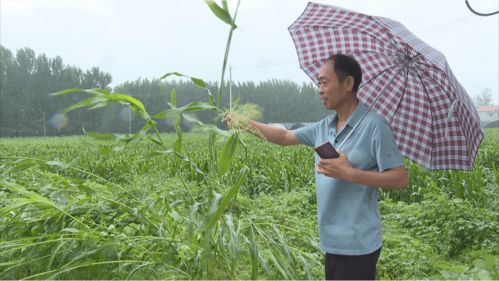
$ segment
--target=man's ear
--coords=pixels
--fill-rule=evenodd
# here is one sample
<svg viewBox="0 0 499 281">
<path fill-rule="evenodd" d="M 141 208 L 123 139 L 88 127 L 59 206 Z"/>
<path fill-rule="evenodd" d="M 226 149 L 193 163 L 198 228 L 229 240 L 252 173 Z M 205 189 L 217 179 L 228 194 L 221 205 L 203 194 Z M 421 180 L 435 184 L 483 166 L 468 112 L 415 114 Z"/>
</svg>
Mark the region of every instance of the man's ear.
<svg viewBox="0 0 499 281">
<path fill-rule="evenodd" d="M 353 76 L 347 76 L 344 81 L 344 84 L 347 90 L 349 91 L 353 91 L 354 83 L 355 82 Z"/>
</svg>

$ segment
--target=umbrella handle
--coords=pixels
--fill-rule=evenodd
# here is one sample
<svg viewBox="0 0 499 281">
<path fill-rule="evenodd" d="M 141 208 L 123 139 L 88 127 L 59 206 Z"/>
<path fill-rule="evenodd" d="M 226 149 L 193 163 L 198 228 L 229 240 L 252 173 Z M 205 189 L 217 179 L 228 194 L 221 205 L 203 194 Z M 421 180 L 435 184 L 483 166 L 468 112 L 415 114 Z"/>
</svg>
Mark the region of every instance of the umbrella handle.
<svg viewBox="0 0 499 281">
<path fill-rule="evenodd" d="M 489 16 L 497 14 L 499 14 L 499 11 L 497 11 L 489 13 L 481 13 L 476 11 L 472 8 L 468 2 L 468 0 L 465 0 L 465 2 L 469 10 L 475 14 L 481 16 Z"/>
<path fill-rule="evenodd" d="M 372 109 L 372 105 L 362 116 L 355 125 L 349 133 L 336 149 L 341 149 L 341 148 L 346 141 L 351 135 L 355 130 L 364 118 Z M 374 103 L 373 104 L 374 106 Z"/>
</svg>

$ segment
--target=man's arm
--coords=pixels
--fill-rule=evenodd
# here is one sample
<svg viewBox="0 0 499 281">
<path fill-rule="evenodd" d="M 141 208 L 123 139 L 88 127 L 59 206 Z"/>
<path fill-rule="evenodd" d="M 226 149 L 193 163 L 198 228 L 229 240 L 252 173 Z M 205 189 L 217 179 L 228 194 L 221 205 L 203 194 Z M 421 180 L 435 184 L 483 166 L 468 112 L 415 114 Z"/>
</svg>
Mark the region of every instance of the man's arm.
<svg viewBox="0 0 499 281">
<path fill-rule="evenodd" d="M 296 136 L 294 131 L 282 128 L 275 127 L 267 124 L 262 123 L 255 121 L 251 121 L 250 123 L 252 127 L 260 132 L 264 137 L 267 141 L 280 145 L 291 145 L 302 144 Z"/>
<path fill-rule="evenodd" d="M 352 181 L 369 186 L 382 188 L 385 189 L 402 189 L 406 188 L 409 182 L 407 172 L 404 166 L 394 168 L 381 172 L 366 171 L 357 169 L 353 169 L 347 178 L 348 178 Z"/>
<path fill-rule="evenodd" d="M 407 187 L 409 180 L 405 166 L 396 167 L 382 172 L 366 171 L 353 168 L 347 158 L 345 154 L 339 151 L 340 157 L 333 159 L 321 159 L 317 167 L 317 172 L 334 178 L 347 181 L 361 184 L 373 187 L 377 187 L 387 189 L 402 189 Z"/>
</svg>

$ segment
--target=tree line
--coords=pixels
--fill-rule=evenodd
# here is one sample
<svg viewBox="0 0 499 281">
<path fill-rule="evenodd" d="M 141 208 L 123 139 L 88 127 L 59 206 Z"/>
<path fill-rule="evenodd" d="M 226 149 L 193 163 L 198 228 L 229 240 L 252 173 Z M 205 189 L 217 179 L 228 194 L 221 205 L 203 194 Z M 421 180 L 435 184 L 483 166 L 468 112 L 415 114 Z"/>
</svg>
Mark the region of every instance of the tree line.
<svg viewBox="0 0 499 281">
<path fill-rule="evenodd" d="M 135 115 L 126 104 L 115 104 L 101 109 L 72 111 L 66 115 L 57 114 L 63 109 L 84 98 L 77 94 L 72 96 L 50 97 L 50 93 L 71 88 L 100 88 L 130 95 L 142 101 L 150 114 L 154 114 L 166 109 L 173 88 L 177 93 L 177 105 L 181 106 L 193 101 L 207 101 L 207 95 L 189 80 L 175 79 L 140 79 L 125 82 L 111 88 L 112 76 L 96 67 L 86 70 L 65 64 L 61 57 L 50 58 L 43 54 L 36 55 L 32 49 L 26 48 L 18 49 L 15 53 L 0 45 L 0 137 L 30 136 L 78 135 L 86 131 L 95 131 L 111 133 L 123 133 L 134 132 L 143 126 L 143 121 Z M 240 103 L 255 103 L 261 108 L 263 115 L 262 122 L 286 123 L 318 121 L 328 113 L 320 103 L 316 87 L 311 83 L 298 84 L 288 80 L 269 79 L 261 82 L 238 82 L 232 84 L 232 98 Z M 158 128 L 163 132 L 169 132 L 174 130 L 169 120 L 158 120 Z M 208 123 L 214 118 L 211 112 L 200 112 L 195 116 L 202 121 Z M 227 83 L 222 100 L 222 105 L 229 107 L 229 86 Z M 206 82 L 214 94 L 218 88 L 218 82 Z M 189 129 L 190 123 L 183 122 L 184 129 Z"/>
</svg>

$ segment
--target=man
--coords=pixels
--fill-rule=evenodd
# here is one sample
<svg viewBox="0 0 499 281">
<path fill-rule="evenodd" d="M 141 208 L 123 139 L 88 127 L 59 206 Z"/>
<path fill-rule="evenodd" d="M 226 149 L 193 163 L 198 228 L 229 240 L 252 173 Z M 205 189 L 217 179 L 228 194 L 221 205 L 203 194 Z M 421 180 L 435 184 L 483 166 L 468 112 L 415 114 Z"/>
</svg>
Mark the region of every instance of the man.
<svg viewBox="0 0 499 281">
<path fill-rule="evenodd" d="M 392 132 L 388 123 L 374 112 L 368 112 L 353 133 L 342 146 L 337 159 L 320 159 L 316 154 L 316 184 L 319 234 L 321 248 L 325 253 L 325 274 L 327 280 L 336 279 L 376 279 L 376 264 L 381 250 L 382 238 L 382 229 L 379 212 L 377 186 L 388 189 L 405 188 L 408 183 L 408 177 L 403 161 L 394 141 Z M 326 108 L 336 112 L 313 125 L 295 130 L 276 128 L 259 122 L 251 121 L 252 128 L 259 130 L 268 141 L 281 145 L 303 144 L 314 147 L 329 141 L 337 147 L 343 141 L 355 125 L 369 109 L 359 101 L 356 94 L 362 78 L 361 69 L 357 61 L 349 56 L 337 54 L 329 58 L 321 68 L 319 76 L 319 90 L 321 101 Z"/>
</svg>

